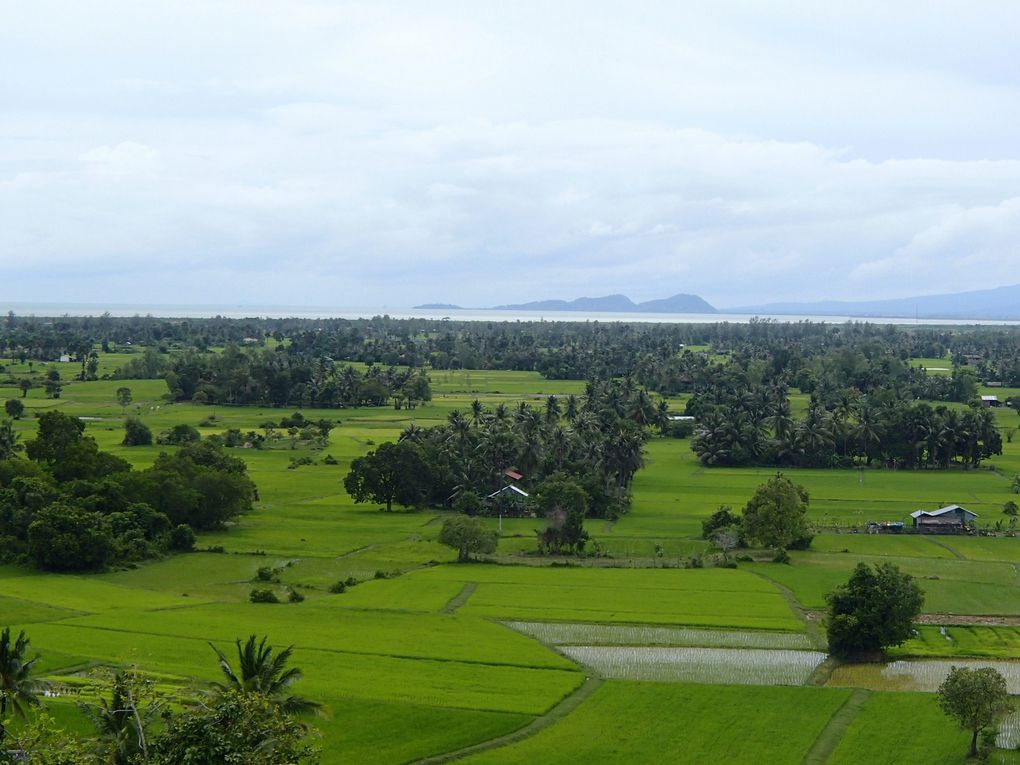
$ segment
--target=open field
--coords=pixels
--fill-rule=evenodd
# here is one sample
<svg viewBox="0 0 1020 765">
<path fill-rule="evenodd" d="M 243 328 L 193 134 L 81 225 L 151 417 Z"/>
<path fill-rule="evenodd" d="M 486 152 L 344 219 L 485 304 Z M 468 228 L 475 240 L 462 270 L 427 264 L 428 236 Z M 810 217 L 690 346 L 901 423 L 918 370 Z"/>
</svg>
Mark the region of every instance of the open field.
<svg viewBox="0 0 1020 765">
<path fill-rule="evenodd" d="M 977 512 L 984 526 L 1001 519 L 1013 474 L 1020 471 L 1020 438 L 1006 444 L 992 471 L 789 470 L 786 474 L 809 489 L 812 520 L 824 529 L 808 551 L 791 553 L 792 565 L 741 562 L 738 569 L 684 568 L 691 556 L 707 552 L 700 523 L 722 504 L 739 510 L 771 469 L 705 469 L 683 440 L 652 438 L 634 485 L 633 512 L 615 522 L 588 521 L 588 531 L 610 557 L 552 568 L 532 556 L 537 519 L 504 519 L 498 565 L 455 565 L 455 552 L 437 543 L 442 513 L 382 512 L 372 504 L 353 504 L 341 485 L 350 461 L 414 423 L 424 426 L 441 422 L 454 408 L 466 412 L 476 397 L 488 406 L 583 392 L 580 381 L 548 381 L 533 373 L 459 371 L 433 374 L 434 401 L 411 411 L 386 408 L 302 410 L 306 417 L 338 420 L 325 449 L 318 453 L 282 440 L 269 450 L 239 450 L 261 492 L 257 510 L 224 532 L 200 535 L 198 547 L 223 546 L 226 553 L 197 552 L 101 575 L 59 576 L 0 566 L 0 625 L 24 626 L 48 673 L 79 673 L 98 665 L 135 665 L 171 682 L 193 685 L 213 680 L 217 670 L 209 641 L 229 651 L 235 638 L 266 634 L 275 645 L 295 644 L 295 662 L 306 674 L 297 689 L 329 708 L 322 730 L 323 763 L 403 763 L 501 737 L 539 720 L 583 686 L 586 671 L 551 646 L 681 651 L 733 648 L 796 649 L 795 662 L 813 662 L 816 625 L 804 622 L 802 608 L 824 608 L 825 594 L 845 579 L 857 562 L 893 562 L 919 578 L 929 613 L 1012 616 L 1020 612 L 1020 538 L 875 536 L 854 531 L 869 520 L 902 520 L 913 510 L 958 502 Z M 665 751 L 679 762 L 801 762 L 853 688 L 931 687 L 929 683 L 857 668 L 836 671 L 830 681 L 847 689 L 641 683 L 610 679 L 566 716 L 524 740 L 473 756 L 470 762 L 660 762 Z M 24 441 L 32 436 L 32 412 L 55 407 L 87 419 L 87 431 L 105 448 L 142 467 L 152 463 L 161 447 L 121 447 L 124 413 L 136 414 L 157 433 L 183 421 L 210 435 L 232 428 L 252 430 L 291 411 L 266 407 L 237 408 L 165 403 L 163 381 L 69 383 L 58 401 L 33 388 L 24 400 L 29 411 L 15 426 Z M 875 692 L 848 721 L 828 763 L 959 762 L 960 733 L 943 719 L 927 695 Z M 1020 630 L 1013 627 L 948 627 L 926 626 L 899 651 L 905 657 L 1008 659 L 1020 655 Z M 280 594 L 292 586 L 308 598 L 301 604 L 253 605 L 247 601 L 258 567 L 278 569 Z M 57 703 L 58 717 L 74 728 L 84 724 L 73 706 Z M 131 386 L 134 401 L 124 411 L 115 400 L 120 385 Z M 351 576 L 360 582 L 342 594 L 330 594 L 329 586 Z M 1003 430 L 1020 424 L 1014 411 L 996 412 Z M 917 737 L 887 721 L 916 719 Z M 319 463 L 288 470 L 294 456 L 310 456 Z M 723 653 L 712 666 L 741 671 Z M 0 398 L 20 397 L 19 389 L 0 388 Z M 588 655 L 579 658 L 590 668 L 600 665 Z M 339 464 L 320 463 L 329 453 Z"/>
<path fill-rule="evenodd" d="M 798 765 L 819 733 L 846 698 L 848 692 L 809 688 L 776 688 L 642 683 L 609 681 L 598 690 L 574 714 L 521 743 L 465 759 L 471 765 L 509 765 L 541 762 L 553 765 L 599 762 L 623 762 L 649 765 L 664 762 L 699 764 L 714 762 L 751 765 L 761 763 Z"/>
</svg>

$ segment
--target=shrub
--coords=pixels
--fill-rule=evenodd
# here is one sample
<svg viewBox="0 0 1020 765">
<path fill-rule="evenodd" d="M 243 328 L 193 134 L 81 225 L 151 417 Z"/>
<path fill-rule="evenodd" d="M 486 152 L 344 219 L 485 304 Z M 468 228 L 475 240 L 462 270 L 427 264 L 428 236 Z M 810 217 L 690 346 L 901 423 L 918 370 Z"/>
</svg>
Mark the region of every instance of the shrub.
<svg viewBox="0 0 1020 765">
<path fill-rule="evenodd" d="M 257 581 L 270 582 L 279 582 L 280 578 L 277 570 L 271 567 L 266 566 L 257 568 L 256 577 Z"/>
<path fill-rule="evenodd" d="M 249 599 L 251 603 L 271 603 L 275 604 L 280 602 L 277 596 L 273 590 L 268 588 L 255 588 L 250 591 Z"/>
<path fill-rule="evenodd" d="M 305 596 L 301 593 L 295 589 L 291 588 L 288 593 L 288 601 L 292 603 L 297 603 L 305 601 Z"/>
<path fill-rule="evenodd" d="M 174 445 L 181 446 L 197 442 L 201 439 L 201 435 L 195 427 L 185 424 L 179 424 L 174 426 L 170 429 L 161 433 L 157 438 L 157 443 L 161 445 Z"/>
<path fill-rule="evenodd" d="M 196 540 L 196 536 L 191 527 L 186 524 L 179 524 L 172 529 L 170 533 L 170 548 L 177 551 L 187 552 L 193 550 Z"/>
<path fill-rule="evenodd" d="M 335 594 L 340 594 L 345 593 L 348 588 L 348 584 L 344 581 L 341 580 L 336 582 L 329 587 L 329 592 Z"/>
</svg>

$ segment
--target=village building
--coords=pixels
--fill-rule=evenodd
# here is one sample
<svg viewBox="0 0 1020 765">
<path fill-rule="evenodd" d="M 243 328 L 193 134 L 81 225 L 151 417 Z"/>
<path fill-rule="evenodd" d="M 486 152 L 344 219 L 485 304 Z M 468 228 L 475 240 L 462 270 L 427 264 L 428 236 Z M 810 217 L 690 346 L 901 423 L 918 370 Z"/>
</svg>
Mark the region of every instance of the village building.
<svg viewBox="0 0 1020 765">
<path fill-rule="evenodd" d="M 997 395 L 981 395 L 981 402 L 984 406 L 997 407 L 1001 406 L 1001 402 L 999 400 Z"/>
<path fill-rule="evenodd" d="M 973 525 L 977 518 L 977 514 L 962 507 L 954 504 L 932 511 L 918 510 L 912 513 L 913 525 L 918 533 L 943 534 L 957 534 L 967 532 Z"/>
</svg>

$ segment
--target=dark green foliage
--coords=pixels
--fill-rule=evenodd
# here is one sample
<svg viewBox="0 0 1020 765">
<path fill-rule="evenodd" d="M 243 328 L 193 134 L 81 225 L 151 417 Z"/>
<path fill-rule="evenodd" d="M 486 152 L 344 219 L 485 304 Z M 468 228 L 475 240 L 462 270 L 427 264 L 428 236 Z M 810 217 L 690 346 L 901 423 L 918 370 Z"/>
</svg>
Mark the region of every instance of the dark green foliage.
<svg viewBox="0 0 1020 765">
<path fill-rule="evenodd" d="M 810 544 L 812 534 L 807 521 L 808 495 L 804 487 L 794 483 L 780 473 L 761 485 L 743 509 L 742 520 L 743 536 L 751 543 L 774 549 L 803 548 Z"/>
<path fill-rule="evenodd" d="M 139 419 L 135 417 L 130 417 L 125 420 L 125 434 L 122 444 L 126 446 L 147 446 L 153 444 L 153 436 L 149 427 Z"/>
<path fill-rule="evenodd" d="M 982 731 L 992 726 L 1012 709 L 1006 680 L 996 669 L 989 667 L 971 669 L 954 666 L 937 691 L 938 702 L 944 712 L 958 721 L 961 728 L 972 733 L 970 757 L 978 756 L 978 738 Z"/>
<path fill-rule="evenodd" d="M 554 475 L 544 481 L 534 496 L 534 504 L 538 513 L 546 518 L 546 528 L 538 534 L 539 552 L 545 554 L 561 554 L 565 552 L 582 553 L 590 535 L 583 529 L 583 522 L 588 506 L 588 496 L 577 483 L 562 475 Z"/>
<path fill-rule="evenodd" d="M 191 527 L 186 524 L 179 524 L 171 530 L 169 545 L 171 550 L 182 552 L 188 552 L 193 550 L 196 542 L 196 536 Z"/>
<path fill-rule="evenodd" d="M 45 412 L 39 416 L 39 426 L 36 438 L 27 442 L 26 449 L 29 458 L 43 465 L 59 482 L 77 479 L 93 479 L 130 470 L 130 465 L 123 459 L 99 450 L 94 439 L 84 435 L 85 424 L 77 418 L 56 410 Z"/>
<path fill-rule="evenodd" d="M 342 580 L 336 582 L 329 587 L 329 592 L 335 594 L 343 594 L 348 588 L 347 582 Z"/>
<path fill-rule="evenodd" d="M 5 627 L 0 634 L 0 751 L 5 750 L 4 743 L 7 731 L 5 726 L 10 712 L 21 719 L 26 719 L 26 708 L 39 705 L 38 696 L 42 690 L 41 684 L 33 678 L 32 673 L 38 658 L 28 659 L 30 643 L 23 630 L 16 639 L 12 640 L 10 627 Z"/>
<path fill-rule="evenodd" d="M 481 514 L 485 511 L 485 507 L 480 497 L 473 492 L 467 491 L 463 491 L 458 494 L 452 505 L 454 511 L 467 516 L 475 516 Z"/>
<path fill-rule="evenodd" d="M 305 597 L 302 593 L 295 589 L 291 588 L 288 593 L 288 602 L 295 603 L 299 603 L 304 601 Z"/>
<path fill-rule="evenodd" d="M 168 516 L 172 524 L 189 524 L 193 529 L 204 530 L 221 528 L 225 522 L 237 516 L 251 511 L 255 487 L 247 475 L 244 460 L 229 456 L 222 448 L 206 441 L 184 447 L 174 455 L 161 454 L 149 470 L 131 473 L 123 479 L 126 490 Z"/>
<path fill-rule="evenodd" d="M 897 566 L 887 563 L 878 564 L 873 571 L 866 563 L 858 563 L 848 582 L 828 595 L 828 642 L 830 654 L 842 658 L 872 658 L 885 648 L 899 645 L 913 635 L 913 621 L 920 612 L 924 599 L 923 593 L 911 575 L 901 572 Z"/>
<path fill-rule="evenodd" d="M 344 487 L 355 502 L 374 502 L 385 503 L 387 512 L 391 511 L 394 502 L 406 507 L 420 505 L 428 495 L 430 485 L 429 470 L 417 445 L 407 440 L 397 443 L 384 443 L 364 456 L 352 461 L 350 471 L 344 480 Z"/>
<path fill-rule="evenodd" d="M 292 765 L 315 762 L 314 751 L 304 742 L 305 728 L 264 695 L 249 693 L 239 689 L 226 690 L 209 703 L 187 709 L 170 717 L 164 732 L 153 740 L 151 765 L 180 765 L 187 762 L 196 765 Z"/>
<path fill-rule="evenodd" d="M 496 532 L 488 529 L 484 525 L 478 518 L 464 515 L 460 515 L 445 519 L 438 537 L 439 542 L 458 551 L 458 562 L 468 562 L 473 554 L 490 554 L 496 550 L 498 538 Z"/>
<path fill-rule="evenodd" d="M 5 413 L 10 417 L 16 420 L 22 416 L 25 408 L 23 402 L 18 399 L 10 399 L 5 402 Z"/>
<path fill-rule="evenodd" d="M 167 431 L 161 432 L 157 439 L 157 443 L 163 445 L 182 446 L 195 443 L 201 440 L 201 435 L 197 429 L 190 425 L 184 423 L 175 425 Z"/>
<path fill-rule="evenodd" d="M 39 462 L 0 459 L 0 559 L 18 561 L 23 555 L 42 568 L 64 571 L 94 571 L 113 563 L 142 560 L 172 550 L 191 550 L 194 545 L 194 528 L 217 528 L 231 518 L 250 509 L 254 490 L 243 461 L 229 456 L 213 444 L 201 443 L 186 447 L 173 455 L 161 455 L 151 469 L 143 471 L 122 470 L 106 473 L 111 464 L 79 430 L 73 417 L 55 422 L 66 428 L 51 428 L 44 438 L 34 440 L 33 450 Z M 57 460 L 62 453 L 72 455 L 85 475 L 59 481 L 50 466 L 50 458 Z M 66 464 L 56 474 L 68 473 Z M 86 467 L 97 471 L 87 474 Z"/>
<path fill-rule="evenodd" d="M 280 578 L 279 571 L 273 567 L 266 566 L 257 568 L 256 579 L 263 582 L 279 582 Z"/>
<path fill-rule="evenodd" d="M 302 672 L 296 667 L 286 667 L 293 652 L 293 644 L 278 652 L 268 643 L 266 636 L 256 643 L 256 636 L 252 635 L 243 643 L 239 640 L 235 641 L 238 657 L 236 670 L 223 653 L 210 644 L 216 654 L 225 683 L 215 685 L 219 693 L 224 694 L 236 691 L 264 697 L 286 714 L 292 714 L 317 711 L 319 704 L 291 694 L 291 686 L 302 678 Z"/>
<path fill-rule="evenodd" d="M 254 588 L 250 591 L 249 598 L 250 603 L 264 603 L 275 604 L 280 602 L 279 599 L 273 590 L 268 588 Z"/>
<path fill-rule="evenodd" d="M 717 531 L 728 528 L 740 528 L 742 521 L 741 517 L 733 512 L 730 506 L 722 506 L 709 517 L 709 518 L 702 522 L 702 539 L 712 539 Z"/>
<path fill-rule="evenodd" d="M 35 563 L 41 568 L 53 571 L 94 571 L 103 569 L 116 555 L 117 549 L 108 521 L 102 514 L 85 511 L 66 504 L 54 503 L 39 511 L 28 528 L 28 552 Z"/>
<path fill-rule="evenodd" d="M 23 447 L 18 442 L 18 435 L 14 430 L 10 420 L 0 420 L 0 460 L 10 460 Z"/>
<path fill-rule="evenodd" d="M 122 408 L 126 408 L 132 401 L 132 393 L 130 387 L 122 386 L 116 390 L 116 395 L 118 403 Z"/>
</svg>

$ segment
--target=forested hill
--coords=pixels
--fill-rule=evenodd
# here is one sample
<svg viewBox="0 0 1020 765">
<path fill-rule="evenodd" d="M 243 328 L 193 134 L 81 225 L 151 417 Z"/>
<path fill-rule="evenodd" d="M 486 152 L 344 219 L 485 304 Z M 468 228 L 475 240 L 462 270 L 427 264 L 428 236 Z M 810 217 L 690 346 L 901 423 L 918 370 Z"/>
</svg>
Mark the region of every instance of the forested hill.
<svg viewBox="0 0 1020 765">
<path fill-rule="evenodd" d="M 806 303 L 776 303 L 723 309 L 728 313 L 775 315 L 829 315 L 863 317 L 887 317 L 960 319 L 1007 320 L 1020 320 L 1020 284 L 992 289 L 948 294 L 919 296 L 872 301 L 826 301 Z"/>
<path fill-rule="evenodd" d="M 495 306 L 495 310 L 571 311 L 586 312 L 590 311 L 605 312 L 649 313 L 688 313 L 711 314 L 718 313 L 717 309 L 697 295 L 680 293 L 668 298 L 654 300 L 636 304 L 628 297 L 618 294 L 594 298 L 584 297 L 570 301 L 560 300 L 548 300 L 525 303 Z"/>
</svg>

